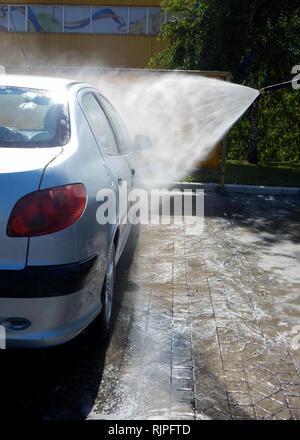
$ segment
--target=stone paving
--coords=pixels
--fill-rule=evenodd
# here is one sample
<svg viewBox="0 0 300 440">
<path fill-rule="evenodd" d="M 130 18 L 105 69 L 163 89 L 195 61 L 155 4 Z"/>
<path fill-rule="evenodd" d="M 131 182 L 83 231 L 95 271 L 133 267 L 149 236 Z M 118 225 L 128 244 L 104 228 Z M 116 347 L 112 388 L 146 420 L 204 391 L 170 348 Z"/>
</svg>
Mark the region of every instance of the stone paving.
<svg viewBox="0 0 300 440">
<path fill-rule="evenodd" d="M 118 390 L 111 400 L 106 393 L 111 377 L 116 374 L 113 367 L 116 350 L 113 340 L 106 359 L 108 370 L 104 370 L 102 387 L 90 417 L 168 418 L 183 419 L 300 419 L 300 345 L 295 347 L 297 336 L 296 327 L 300 322 L 300 202 L 297 198 L 254 196 L 222 196 L 207 193 L 205 201 L 205 230 L 200 236 L 187 235 L 184 225 L 141 226 L 138 242 L 132 256 L 133 261 L 123 280 L 125 290 L 122 302 L 121 316 L 127 323 L 127 341 L 118 370 Z M 117 324 L 115 332 L 120 331 Z"/>
<path fill-rule="evenodd" d="M 300 419 L 300 201 L 299 197 L 240 195 L 220 195 L 208 192 L 205 197 L 205 226 L 202 235 L 191 234 L 184 225 L 153 225 L 134 227 L 127 246 L 118 266 L 118 283 L 114 330 L 108 349 L 87 343 L 86 335 L 69 344 L 41 354 L 22 353 L 21 362 L 15 353 L 2 359 L 2 396 L 6 403 L 2 418 L 24 415 L 28 418 L 53 419 Z"/>
</svg>

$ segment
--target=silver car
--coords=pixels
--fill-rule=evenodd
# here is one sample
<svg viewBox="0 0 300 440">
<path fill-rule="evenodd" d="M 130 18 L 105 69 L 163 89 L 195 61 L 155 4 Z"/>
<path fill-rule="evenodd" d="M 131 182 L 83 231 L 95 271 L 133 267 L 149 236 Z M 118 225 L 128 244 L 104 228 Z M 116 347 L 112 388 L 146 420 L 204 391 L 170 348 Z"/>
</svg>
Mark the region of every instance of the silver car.
<svg viewBox="0 0 300 440">
<path fill-rule="evenodd" d="M 103 338 L 107 336 L 111 322 L 111 315 L 115 278 L 115 267 L 125 246 L 130 230 L 130 223 L 122 220 L 129 206 L 118 204 L 114 221 L 101 224 L 97 220 L 96 212 L 101 203 L 97 194 L 101 188 L 110 188 L 114 193 L 118 202 L 120 183 L 127 182 L 127 191 L 131 191 L 134 172 L 130 138 L 121 118 L 110 103 L 93 87 L 87 84 L 62 79 L 30 76 L 4 76 L 0 78 L 0 314 L 1 338 L 5 338 L 5 347 L 44 347 L 63 343 L 75 337 L 97 316 Z"/>
</svg>

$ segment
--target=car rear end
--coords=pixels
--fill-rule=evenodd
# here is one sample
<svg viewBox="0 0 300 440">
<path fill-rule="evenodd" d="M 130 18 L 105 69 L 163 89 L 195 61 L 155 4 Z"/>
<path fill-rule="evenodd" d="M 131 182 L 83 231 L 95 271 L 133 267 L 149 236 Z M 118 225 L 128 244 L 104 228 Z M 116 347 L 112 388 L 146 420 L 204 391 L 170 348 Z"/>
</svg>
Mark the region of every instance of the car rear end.
<svg viewBox="0 0 300 440">
<path fill-rule="evenodd" d="M 102 258 L 91 246 L 88 250 L 85 244 L 93 240 L 94 232 L 104 233 L 88 228 L 94 209 L 89 200 L 88 192 L 93 193 L 92 200 L 96 200 L 97 185 L 85 181 L 84 173 L 76 175 L 76 163 L 80 162 L 77 137 L 72 140 L 68 91 L 67 84 L 58 84 L 51 90 L 36 87 L 33 80 L 12 80 L 0 85 L 0 288 L 0 319 L 2 347 L 42 347 L 63 343 L 77 335 L 95 316 L 100 310 L 101 302 L 99 293 L 105 270 Z M 87 228 L 91 232 L 85 237 Z"/>
</svg>

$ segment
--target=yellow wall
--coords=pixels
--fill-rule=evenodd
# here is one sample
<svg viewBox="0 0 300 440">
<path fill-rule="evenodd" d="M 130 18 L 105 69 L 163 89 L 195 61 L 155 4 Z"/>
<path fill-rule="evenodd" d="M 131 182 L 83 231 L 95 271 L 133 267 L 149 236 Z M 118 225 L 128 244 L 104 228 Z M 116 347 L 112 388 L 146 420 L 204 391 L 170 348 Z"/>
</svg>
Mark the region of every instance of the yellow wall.
<svg viewBox="0 0 300 440">
<path fill-rule="evenodd" d="M 157 41 L 157 36 L 105 34 L 81 34 L 29 33 L 15 33 L 0 32 L 0 64 L 7 66 L 24 66 L 28 63 L 35 66 L 47 65 L 68 66 L 77 66 L 81 65 L 128 68 L 145 68 L 153 54 L 168 46 L 166 41 Z M 147 6 L 159 6 L 162 0 L 93 0 L 89 1 L 79 0 L 64 0 L 60 2 L 56 0 L 33 0 L 29 1 L 19 0 L 12 0 L 11 4 L 53 4 L 92 5 Z M 9 4 L 10 2 L 0 1 L 0 4 Z"/>
<path fill-rule="evenodd" d="M 151 36 L 130 35 L 80 34 L 12 33 L 0 33 L 0 64 L 10 67 L 15 66 L 26 66 L 27 62 L 33 66 L 49 65 L 64 66 L 78 66 L 144 68 L 146 67 L 150 58 L 154 53 L 159 51 L 167 45 L 167 41 L 157 41 L 157 37 Z"/>
</svg>

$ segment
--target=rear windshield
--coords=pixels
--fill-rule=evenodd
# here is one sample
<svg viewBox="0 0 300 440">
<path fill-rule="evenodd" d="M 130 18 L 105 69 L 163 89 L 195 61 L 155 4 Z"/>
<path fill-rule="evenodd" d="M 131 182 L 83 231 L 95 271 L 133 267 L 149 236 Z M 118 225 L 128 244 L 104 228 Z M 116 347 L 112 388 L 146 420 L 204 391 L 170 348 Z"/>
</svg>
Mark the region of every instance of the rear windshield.
<svg viewBox="0 0 300 440">
<path fill-rule="evenodd" d="M 70 135 L 70 127 L 68 106 L 62 100 L 62 94 L 56 96 L 54 92 L 29 88 L 9 87 L 0 86 L 0 147 L 18 147 L 22 148 L 41 147 L 52 147 L 64 145 L 69 141 Z"/>
</svg>

